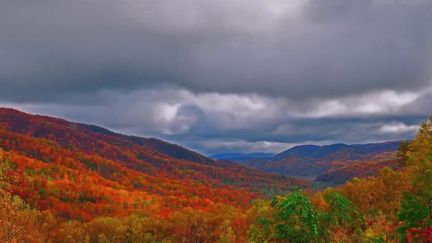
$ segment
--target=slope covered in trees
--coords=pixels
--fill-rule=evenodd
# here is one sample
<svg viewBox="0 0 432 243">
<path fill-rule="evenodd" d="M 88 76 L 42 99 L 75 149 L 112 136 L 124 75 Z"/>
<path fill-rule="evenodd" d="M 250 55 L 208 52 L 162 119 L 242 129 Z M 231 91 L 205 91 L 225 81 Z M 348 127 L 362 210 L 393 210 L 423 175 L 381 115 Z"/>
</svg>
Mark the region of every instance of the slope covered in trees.
<svg viewBox="0 0 432 243">
<path fill-rule="evenodd" d="M 233 242 L 432 242 L 432 118 L 423 123 L 415 139 L 411 142 L 402 144 L 398 153 L 401 169 L 395 171 L 388 167 L 381 169 L 377 176 L 353 179 L 343 185 L 318 191 L 295 189 L 282 178 L 274 177 L 251 170 L 226 163 L 219 165 L 208 164 L 213 162 L 178 160 L 171 156 L 147 148 L 141 149 L 142 145 L 122 144 L 123 140 L 111 140 L 105 144 L 107 138 L 78 142 L 86 133 L 77 135 L 75 130 L 67 130 L 60 135 L 52 132 L 55 128 L 48 128 L 42 137 L 36 128 L 18 130 L 10 129 L 2 119 L 0 161 L 0 241 L 5 242 Z M 278 186 L 281 191 L 281 184 L 294 191 L 281 194 L 270 199 L 263 196 L 264 187 Z M 137 157 L 140 152 L 155 160 L 149 161 Z M 221 178 L 224 171 L 233 175 Z M 180 173 L 170 162 L 183 169 Z M 249 176 L 255 178 L 243 183 Z M 97 134 L 86 134 L 97 138 Z M 59 140 L 64 135 L 67 139 Z"/>
<path fill-rule="evenodd" d="M 187 239 L 195 230 L 187 228 L 196 223 L 200 227 L 206 221 L 214 217 L 213 225 L 205 225 L 201 227 L 214 227 L 202 231 L 217 233 L 220 227 L 231 228 L 236 221 L 240 225 L 245 224 L 241 212 L 245 210 L 252 200 L 270 195 L 289 191 L 295 188 L 307 186 L 308 182 L 262 172 L 229 162 L 217 162 L 199 154 L 181 147 L 158 140 L 121 135 L 96 126 L 74 123 L 60 119 L 27 114 L 11 109 L 0 109 L 0 161 L 7 186 L 2 191 L 3 202 L 14 201 L 8 208 L 32 208 L 32 215 L 46 214 L 58 224 L 63 223 L 68 227 L 72 224 L 88 223 L 92 221 L 103 222 L 104 217 L 121 220 L 139 215 L 139 220 L 143 220 L 145 215 L 148 225 L 156 227 L 157 220 L 161 220 L 161 228 L 174 223 L 169 220 L 192 220 L 178 229 L 178 235 Z M 174 224 L 166 229 L 166 235 L 172 235 L 174 231 Z M 61 230 L 55 230 L 55 235 L 44 236 L 56 240 Z M 9 233 L 5 234 L 13 238 L 16 233 Z M 195 220 L 191 215 L 199 215 Z M 158 228 L 150 230 L 159 232 Z M 221 210 L 228 215 L 221 214 Z"/>
<path fill-rule="evenodd" d="M 0 109 L 0 148 L 6 151 L 10 151 L 45 163 L 72 167 L 76 169 L 92 171 L 106 179 L 114 179 L 121 176 L 121 171 L 129 170 L 147 177 L 181 181 L 192 181 L 210 185 L 233 186 L 262 194 L 262 188 L 267 188 L 276 192 L 290 189 L 294 186 L 305 184 L 300 180 L 295 180 L 262 172 L 227 162 L 217 162 L 197 153 L 175 145 L 158 140 L 121 135 L 96 126 L 74 123 L 55 118 L 30 115 L 10 109 Z"/>
</svg>

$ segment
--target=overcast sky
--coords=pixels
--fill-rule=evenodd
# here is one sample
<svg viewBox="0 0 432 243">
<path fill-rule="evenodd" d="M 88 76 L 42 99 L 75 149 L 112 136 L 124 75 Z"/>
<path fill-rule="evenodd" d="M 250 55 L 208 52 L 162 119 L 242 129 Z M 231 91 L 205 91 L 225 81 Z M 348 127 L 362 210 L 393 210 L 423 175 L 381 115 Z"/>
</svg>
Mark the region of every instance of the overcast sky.
<svg viewBox="0 0 432 243">
<path fill-rule="evenodd" d="M 208 154 L 222 152 L 247 151 L 278 152 L 297 144 L 358 143 L 404 139 L 414 136 L 418 124 L 428 116 L 432 106 L 432 0 L 163 0 L 1 0 L 0 5 L 0 105 L 18 108 L 28 112 L 59 116 L 75 121 L 97 124 L 124 133 L 165 139 Z"/>
</svg>

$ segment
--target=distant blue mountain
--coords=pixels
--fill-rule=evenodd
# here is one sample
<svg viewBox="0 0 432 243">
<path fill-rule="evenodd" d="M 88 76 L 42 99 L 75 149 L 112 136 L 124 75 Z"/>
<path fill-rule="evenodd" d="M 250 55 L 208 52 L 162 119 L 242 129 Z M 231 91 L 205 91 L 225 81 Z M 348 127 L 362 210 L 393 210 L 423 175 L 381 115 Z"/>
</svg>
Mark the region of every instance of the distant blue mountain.
<svg viewBox="0 0 432 243">
<path fill-rule="evenodd" d="M 253 160 L 266 160 L 270 159 L 275 155 L 271 153 L 262 153 L 256 152 L 258 153 L 222 153 L 218 154 L 210 155 L 210 158 L 217 160 L 225 160 L 237 162 L 243 162 Z"/>
<path fill-rule="evenodd" d="M 313 145 L 302 145 L 293 147 L 280 153 L 274 155 L 262 153 L 248 154 L 236 153 L 215 155 L 211 157 L 213 158 L 234 161 L 254 168 L 273 173 L 278 173 L 283 175 L 309 179 L 324 178 L 331 183 L 340 183 L 360 173 L 356 165 L 357 163 L 369 163 L 373 164 L 373 168 L 363 168 L 371 173 L 377 171 L 383 166 L 392 166 L 397 164 L 396 154 L 400 141 L 391 142 L 363 144 L 352 144 L 350 145 L 341 143 L 321 146 Z M 351 171 L 356 171 L 356 173 L 347 173 Z"/>
<path fill-rule="evenodd" d="M 367 154 L 394 151 L 399 147 L 400 141 L 394 142 L 377 143 L 361 144 L 355 144 L 349 145 L 341 143 L 321 146 L 313 145 L 304 145 L 296 146 L 280 153 L 275 155 L 271 160 L 276 161 L 283 160 L 291 157 L 314 158 L 322 158 L 338 152 L 349 152 L 351 159 L 356 159 L 356 157 L 363 156 Z M 334 155 L 329 157 L 335 157 Z"/>
<path fill-rule="evenodd" d="M 239 152 L 229 153 L 222 153 L 210 155 L 209 157 L 216 160 L 224 160 L 237 162 L 260 161 L 266 162 L 286 160 L 290 158 L 315 159 L 325 159 L 329 160 L 346 159 L 357 159 L 369 154 L 396 151 L 399 145 L 399 140 L 394 142 L 375 143 L 363 144 L 352 144 L 350 145 L 341 143 L 321 146 L 315 145 L 302 145 L 296 146 L 277 154 L 260 152 L 252 153 L 243 153 Z"/>
</svg>

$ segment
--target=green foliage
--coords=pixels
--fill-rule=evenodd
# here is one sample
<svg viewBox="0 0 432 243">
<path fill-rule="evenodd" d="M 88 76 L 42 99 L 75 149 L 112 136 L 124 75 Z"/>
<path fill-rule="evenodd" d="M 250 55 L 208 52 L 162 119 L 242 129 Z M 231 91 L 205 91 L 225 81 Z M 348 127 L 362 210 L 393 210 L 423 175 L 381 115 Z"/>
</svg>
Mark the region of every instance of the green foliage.
<svg viewBox="0 0 432 243">
<path fill-rule="evenodd" d="M 428 215 L 428 208 L 421 204 L 417 198 L 409 192 L 405 192 L 403 200 L 401 204 L 401 209 L 399 215 L 399 219 L 409 224 L 414 226 L 419 222 L 425 219 Z"/>
<path fill-rule="evenodd" d="M 347 198 L 339 193 L 335 191 L 332 191 L 325 193 L 324 198 L 330 206 L 330 209 L 328 213 L 328 217 L 331 223 L 335 225 L 343 225 L 341 224 L 352 222 L 355 215 L 357 215 L 357 212 L 351 201 Z"/>
<path fill-rule="evenodd" d="M 421 203 L 416 196 L 408 192 L 406 192 L 403 199 L 401 203 L 401 207 L 399 215 L 399 221 L 403 221 L 404 225 L 398 229 L 401 239 L 404 239 L 406 230 L 410 228 L 421 226 L 423 222 L 428 216 L 428 208 Z"/>
<path fill-rule="evenodd" d="M 261 203 L 255 206 L 258 212 L 254 222 L 250 227 L 248 234 L 249 242 L 270 242 L 276 240 L 286 240 L 290 242 L 327 242 L 341 239 L 334 239 L 331 237 L 335 230 L 339 229 L 343 229 L 347 232 L 352 232 L 360 229 L 362 218 L 356 208 L 350 200 L 339 192 L 328 188 L 323 195 L 323 200 L 328 207 L 326 210 L 316 206 L 312 202 L 309 196 L 299 191 L 290 194 L 284 197 L 277 197 L 269 204 Z"/>
<path fill-rule="evenodd" d="M 329 241 L 329 237 L 335 229 L 340 228 L 355 230 L 358 230 L 362 221 L 362 217 L 361 216 L 352 202 L 348 198 L 336 191 L 332 189 L 326 189 L 324 192 L 323 198 L 328 205 L 328 210 L 324 211 L 319 211 L 318 216 L 320 224 L 319 230 L 320 234 L 320 237 L 326 241 Z"/>
<path fill-rule="evenodd" d="M 288 239 L 297 242 L 309 242 L 318 237 L 318 223 L 315 210 L 310 200 L 307 196 L 302 194 L 303 193 L 299 191 L 291 194 L 287 197 L 279 201 L 276 197 L 271 204 L 277 209 L 277 218 L 282 221 L 276 225 L 276 237 L 280 239 Z"/>
</svg>

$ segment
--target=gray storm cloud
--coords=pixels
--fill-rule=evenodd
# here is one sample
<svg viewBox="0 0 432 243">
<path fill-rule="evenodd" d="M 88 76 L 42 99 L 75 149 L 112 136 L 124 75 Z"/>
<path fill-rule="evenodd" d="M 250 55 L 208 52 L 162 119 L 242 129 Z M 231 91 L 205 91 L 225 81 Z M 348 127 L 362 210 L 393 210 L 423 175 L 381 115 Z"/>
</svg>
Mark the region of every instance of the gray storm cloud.
<svg viewBox="0 0 432 243">
<path fill-rule="evenodd" d="M 0 38 L 1 67 L 0 72 L 1 93 L 3 98 L 19 100 L 29 99 L 44 100 L 56 95 L 83 92 L 93 92 L 105 89 L 132 89 L 165 83 L 176 84 L 194 91 L 232 92 L 239 93 L 260 93 L 298 98 L 322 96 L 328 97 L 383 89 L 404 90 L 414 90 L 429 85 L 431 76 L 431 43 L 432 1 L 349 0 L 301 1 L 296 5 L 285 6 L 279 1 L 252 1 L 248 0 L 220 1 L 205 0 L 184 2 L 176 0 L 171 1 L 125 0 L 21 1 L 2 1 L 0 11 L 0 27 L 2 34 Z M 17 88 L 21 92 L 9 92 Z"/>
<path fill-rule="evenodd" d="M 413 136 L 413 127 L 426 117 L 431 105 L 432 37 L 432 2 L 428 0 L 268 0 L 220 0 L 163 1 L 155 0 L 44 0 L 37 1 L 0 1 L 0 103 L 32 111 L 65 116 L 72 119 L 97 123 L 123 131 L 166 138 L 206 151 L 205 143 L 214 149 L 219 142 L 224 149 L 230 144 L 234 147 L 256 147 L 280 149 L 281 143 L 292 144 L 307 141 L 356 141 L 398 139 Z M 110 116 L 108 110 L 124 116 Z"/>
</svg>

